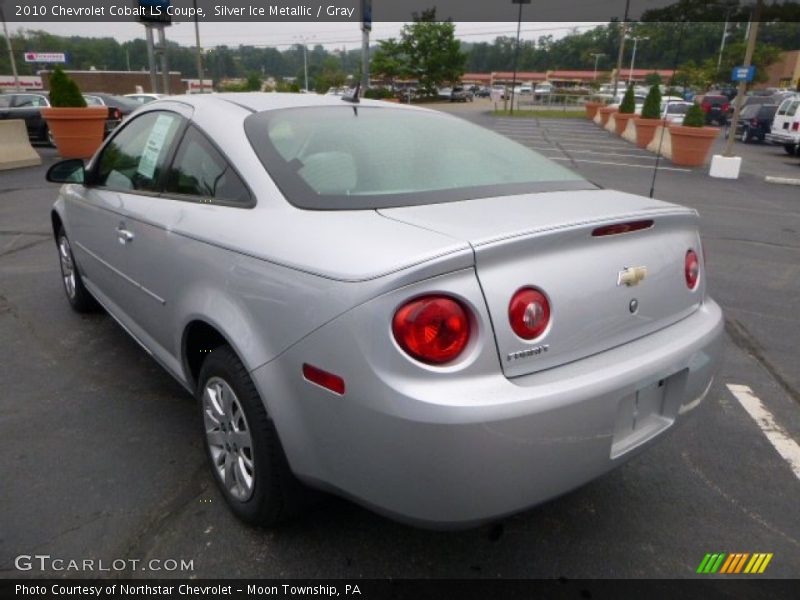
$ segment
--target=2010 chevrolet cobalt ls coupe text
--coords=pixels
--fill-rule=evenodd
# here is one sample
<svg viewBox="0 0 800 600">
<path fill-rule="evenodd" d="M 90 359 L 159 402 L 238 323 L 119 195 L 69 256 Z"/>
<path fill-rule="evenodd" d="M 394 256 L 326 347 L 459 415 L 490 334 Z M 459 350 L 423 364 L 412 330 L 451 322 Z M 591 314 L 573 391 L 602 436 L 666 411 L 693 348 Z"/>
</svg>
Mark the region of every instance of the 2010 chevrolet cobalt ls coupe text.
<svg viewBox="0 0 800 600">
<path fill-rule="evenodd" d="M 455 117 L 411 107 L 310 95 L 242 94 L 159 100 L 142 107 L 114 133 L 88 164 L 67 160 L 51 168 L 48 179 L 64 183 L 51 215 L 66 294 L 76 311 L 101 304 L 159 363 L 197 397 L 207 452 L 214 476 L 233 511 L 248 522 L 273 524 L 295 508 L 304 486 L 334 491 L 396 518 L 437 527 L 462 527 L 523 509 L 576 487 L 625 461 L 694 410 L 709 390 L 720 357 L 722 314 L 707 294 L 696 211 L 634 195 L 601 189 L 525 147 Z"/>
</svg>

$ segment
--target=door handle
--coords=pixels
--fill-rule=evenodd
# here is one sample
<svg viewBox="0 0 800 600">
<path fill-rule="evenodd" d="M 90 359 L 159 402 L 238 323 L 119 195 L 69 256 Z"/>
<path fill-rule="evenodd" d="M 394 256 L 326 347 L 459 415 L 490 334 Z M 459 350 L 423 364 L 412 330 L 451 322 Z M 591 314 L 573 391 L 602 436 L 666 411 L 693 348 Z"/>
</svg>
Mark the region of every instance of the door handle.
<svg viewBox="0 0 800 600">
<path fill-rule="evenodd" d="M 118 237 L 120 244 L 124 245 L 128 243 L 133 241 L 134 235 L 132 232 L 121 227 L 120 226 L 117 230 Z"/>
</svg>

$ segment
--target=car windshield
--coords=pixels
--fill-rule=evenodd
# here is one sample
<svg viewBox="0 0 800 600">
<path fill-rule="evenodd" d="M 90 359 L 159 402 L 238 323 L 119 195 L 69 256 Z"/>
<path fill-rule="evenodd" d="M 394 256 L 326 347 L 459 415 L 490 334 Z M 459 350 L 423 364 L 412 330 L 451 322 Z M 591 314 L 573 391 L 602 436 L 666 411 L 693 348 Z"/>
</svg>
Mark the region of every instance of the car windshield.
<svg viewBox="0 0 800 600">
<path fill-rule="evenodd" d="M 667 113 L 672 114 L 686 114 L 690 105 L 688 104 L 669 104 L 667 107 Z"/>
<path fill-rule="evenodd" d="M 458 118 L 431 111 L 396 109 L 346 105 L 275 110 L 250 115 L 245 122 L 246 134 L 265 167 L 288 200 L 297 207 L 327 210 L 368 209 L 425 204 L 540 191 L 590 189 L 594 186 L 569 170 L 549 160 L 540 154 L 502 136 Z"/>
</svg>

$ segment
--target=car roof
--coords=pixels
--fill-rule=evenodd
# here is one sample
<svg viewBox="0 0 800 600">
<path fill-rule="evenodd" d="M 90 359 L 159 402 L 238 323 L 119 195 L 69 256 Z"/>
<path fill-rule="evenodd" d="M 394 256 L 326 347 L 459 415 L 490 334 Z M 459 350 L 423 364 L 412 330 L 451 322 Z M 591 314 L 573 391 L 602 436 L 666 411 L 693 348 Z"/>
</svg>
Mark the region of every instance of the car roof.
<svg viewBox="0 0 800 600">
<path fill-rule="evenodd" d="M 343 100 L 341 96 L 331 96 L 312 94 L 271 93 L 246 92 L 242 93 L 196 94 L 170 98 L 162 101 L 176 100 L 197 108 L 208 108 L 214 105 L 227 104 L 233 104 L 252 112 L 259 112 L 289 108 L 323 106 L 375 106 L 400 110 L 425 110 L 418 107 L 361 98 L 359 104 L 350 104 Z M 149 104 L 156 107 L 161 100 Z"/>
</svg>

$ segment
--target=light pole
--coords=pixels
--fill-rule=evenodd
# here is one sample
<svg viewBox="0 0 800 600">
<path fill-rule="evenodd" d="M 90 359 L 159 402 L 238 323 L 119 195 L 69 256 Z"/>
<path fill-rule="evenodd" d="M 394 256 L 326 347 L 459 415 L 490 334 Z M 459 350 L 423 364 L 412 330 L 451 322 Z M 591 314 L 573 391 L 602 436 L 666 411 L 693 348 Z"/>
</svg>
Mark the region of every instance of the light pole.
<svg viewBox="0 0 800 600">
<path fill-rule="evenodd" d="M 10 61 L 15 85 L 16 92 L 21 92 L 21 87 L 17 69 L 10 38 L 8 31 L 2 6 L 2 0 L 0 0 L 0 20 L 2 20 L 3 25 L 3 29 Z"/>
<path fill-rule="evenodd" d="M 593 80 L 596 80 L 597 78 L 598 62 L 600 57 L 605 56 L 605 53 L 593 53 L 590 55 L 595 57 L 594 68 L 593 76 Z"/>
<path fill-rule="evenodd" d="M 639 40 L 645 41 L 650 39 L 647 37 L 632 37 L 634 44 L 632 53 L 631 64 L 629 71 L 628 82 L 629 87 L 632 80 L 632 75 L 634 67 L 636 54 L 637 44 Z"/>
<path fill-rule="evenodd" d="M 307 49 L 306 42 L 314 38 L 314 36 L 296 36 L 296 38 L 302 42 L 303 51 L 304 73 L 304 88 L 307 93 L 308 91 L 308 74 L 307 53 Z"/>
<path fill-rule="evenodd" d="M 512 4 L 519 4 L 518 19 L 518 25 L 516 39 L 516 43 L 513 60 L 513 73 L 512 80 L 511 101 L 510 114 L 513 115 L 516 90 L 517 64 L 519 51 L 522 11 L 523 4 L 530 4 L 532 0 L 512 0 Z"/>
</svg>

